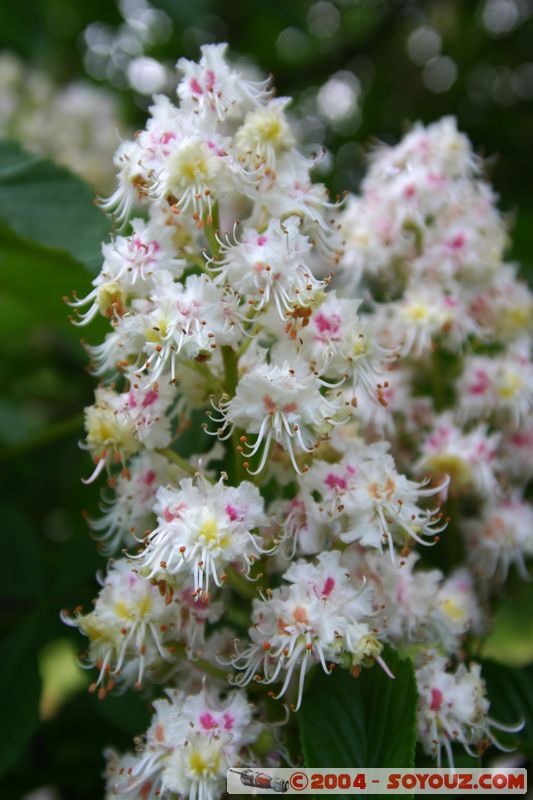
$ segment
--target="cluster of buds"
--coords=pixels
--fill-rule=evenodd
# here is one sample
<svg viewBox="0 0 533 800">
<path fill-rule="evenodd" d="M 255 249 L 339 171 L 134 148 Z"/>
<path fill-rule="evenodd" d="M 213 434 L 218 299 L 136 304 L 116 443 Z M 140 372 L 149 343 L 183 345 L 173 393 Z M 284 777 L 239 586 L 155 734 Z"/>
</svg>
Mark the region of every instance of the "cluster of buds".
<svg viewBox="0 0 533 800">
<path fill-rule="evenodd" d="M 529 509 L 522 493 L 532 465 L 528 455 L 531 367 L 526 341 L 531 295 L 501 259 L 507 234 L 477 159 L 452 120 L 414 129 L 397 147 L 376 151 L 360 197 L 332 203 L 324 186 L 311 181 L 314 160 L 300 153 L 288 115 L 288 98 L 276 98 L 269 82 L 252 80 L 227 62 L 224 45 L 207 45 L 198 63 L 180 59 L 179 105 L 157 95 L 145 129 L 117 150 L 118 188 L 101 206 L 114 216 L 117 232 L 103 247 L 103 267 L 87 297 L 71 299 L 81 326 L 102 314 L 111 327 L 103 342 L 90 348 L 92 367 L 101 383 L 86 414 L 86 444 L 95 464 L 90 480 L 107 475 L 102 518 L 90 521 L 97 540 L 111 560 L 93 611 L 64 617 L 89 639 L 86 665 L 96 668 L 98 693 L 135 686 L 152 699 L 162 684 L 168 699 L 154 701 L 155 719 L 133 756 L 108 755 L 108 797 L 216 797 L 224 770 L 257 747 L 272 708 L 266 696 L 285 697 L 294 709 L 305 703 L 305 679 L 311 667 L 350 669 L 355 674 L 376 664 L 392 680 L 383 644 L 420 649 L 420 742 L 436 755 L 456 741 L 470 747 L 493 726 L 478 669 L 461 665 L 451 677 L 445 664 L 464 659 L 464 637 L 483 631 L 487 619 L 479 592 L 479 578 L 503 579 L 513 563 L 525 572 L 524 559 L 533 549 Z M 416 551 L 462 535 L 471 558 L 451 570 L 427 569 Z M 446 722 L 452 711 L 426 697 L 428 690 L 464 697 L 462 723 Z M 178 451 L 181 432 L 195 424 L 197 453 L 186 458 Z M 449 525 L 445 505 L 450 497 L 476 510 Z M 286 756 L 273 737 L 261 754 L 275 765 Z M 510 451 L 522 441 L 522 469 L 510 470 Z M 201 687 L 202 669 L 219 694 Z M 245 698 L 253 690 L 255 718 Z M 202 427 L 194 411 L 208 414 Z"/>
</svg>

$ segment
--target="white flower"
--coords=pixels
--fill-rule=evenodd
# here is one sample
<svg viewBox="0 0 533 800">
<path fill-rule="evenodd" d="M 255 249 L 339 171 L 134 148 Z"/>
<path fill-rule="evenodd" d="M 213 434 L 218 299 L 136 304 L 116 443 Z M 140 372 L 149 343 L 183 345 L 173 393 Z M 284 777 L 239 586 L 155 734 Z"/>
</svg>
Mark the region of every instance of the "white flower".
<svg viewBox="0 0 533 800">
<path fill-rule="evenodd" d="M 116 236 L 113 241 L 102 246 L 104 261 L 100 274 L 93 281 L 94 289 L 83 299 L 75 299 L 70 305 L 77 308 L 85 306 L 92 301 L 92 305 L 76 324 L 84 325 L 89 323 L 99 312 L 111 318 L 123 316 L 129 301 L 135 297 L 145 297 L 161 282 L 169 281 L 180 276 L 186 261 L 175 258 L 172 239 L 174 230 L 171 226 L 145 222 L 139 218 L 131 221 L 133 232 L 128 236 Z"/>
<path fill-rule="evenodd" d="M 326 187 L 321 184 L 312 183 L 309 174 L 309 165 L 303 168 L 300 164 L 299 169 L 284 169 L 280 173 L 264 172 L 257 184 L 250 224 L 259 229 L 267 225 L 270 218 L 285 219 L 295 215 L 302 219 L 303 231 L 312 238 L 321 254 L 338 262 L 340 255 L 340 242 L 338 236 L 325 216 L 333 211 L 337 206 L 329 201 L 329 196 Z"/>
<path fill-rule="evenodd" d="M 355 578 L 368 580 L 373 590 L 375 620 L 387 640 L 399 645 L 415 642 L 426 642 L 431 640 L 431 632 L 427 629 L 435 598 L 443 578 L 442 573 L 438 570 L 415 569 L 420 557 L 417 553 L 413 552 L 397 557 L 396 563 L 355 543 L 343 553 L 343 562 Z"/>
<path fill-rule="evenodd" d="M 447 671 L 447 658 L 432 651 L 427 651 L 421 655 L 419 666 L 416 673 L 419 694 L 418 717 L 418 739 L 427 754 L 436 758 L 438 767 L 442 766 L 442 749 L 444 748 L 450 767 L 454 766 L 452 744 L 456 742 L 461 744 L 470 756 L 477 758 L 486 746 L 487 739 L 501 750 L 508 751 L 496 739 L 491 729 L 514 732 L 522 727 L 523 723 L 517 726 L 505 726 L 492 720 L 488 715 L 489 703 L 485 695 L 485 686 L 480 674 L 481 669 L 479 664 L 473 663 L 468 667 L 461 663 L 454 672 Z"/>
<path fill-rule="evenodd" d="M 523 558 L 533 555 L 533 508 L 517 494 L 510 498 L 499 500 L 490 499 L 483 507 L 479 518 L 467 520 L 463 526 L 466 536 L 467 550 L 472 569 L 482 577 L 489 578 L 497 575 L 502 582 L 506 580 L 510 566 L 514 564 L 522 578 L 528 579 L 528 572 Z"/>
<path fill-rule="evenodd" d="M 289 687 L 294 672 L 299 670 L 299 675 L 295 711 L 301 706 L 304 681 L 307 670 L 313 663 L 319 663 L 328 675 L 332 668 L 326 662 L 345 663 L 344 654 L 353 669 L 376 660 L 392 678 L 380 655 L 382 646 L 371 626 L 372 600 L 370 587 L 363 585 L 356 590 L 351 584 L 350 576 L 340 562 L 341 555 L 339 551 L 320 554 L 314 565 L 302 560 L 292 565 L 283 576 L 289 584 L 273 590 L 262 600 L 255 600 L 252 615 L 253 626 L 250 630 L 251 644 L 236 655 L 232 662 L 235 667 L 244 671 L 233 680 L 239 685 L 245 685 L 252 679 L 267 684 L 284 681 L 276 697 L 282 697 Z"/>
<path fill-rule="evenodd" d="M 429 279 L 443 283 L 451 283 L 454 279 L 467 289 L 488 283 L 496 278 L 501 268 L 501 261 L 507 242 L 507 232 L 504 222 L 495 205 L 496 198 L 491 188 L 480 181 L 458 180 L 439 186 L 429 186 L 432 195 L 440 203 L 432 216 L 428 215 L 423 222 L 423 247 L 412 261 L 411 270 L 414 277 L 421 280 Z M 432 176 L 427 175 L 429 184 Z"/>
<path fill-rule="evenodd" d="M 377 402 L 379 397 L 378 382 L 382 385 L 385 364 L 395 357 L 395 353 L 380 346 L 377 335 L 368 316 L 364 317 L 358 313 L 362 300 L 338 298 L 335 291 L 331 291 L 325 297 L 324 301 L 314 310 L 301 334 L 303 345 L 302 350 L 305 356 L 323 374 L 337 379 L 351 374 L 354 391 L 360 384 L 369 396 Z"/>
<path fill-rule="evenodd" d="M 143 351 L 147 358 L 137 369 L 141 372 L 148 369 L 152 383 L 169 372 L 170 381 L 175 382 L 178 360 L 181 355 L 185 359 L 196 358 L 202 351 L 208 355 L 218 346 L 235 343 L 240 339 L 241 327 L 238 312 L 238 301 L 235 295 L 216 286 L 206 276 L 190 275 L 184 284 L 173 283 L 152 294 L 153 309 L 140 319 L 145 338 Z"/>
<path fill-rule="evenodd" d="M 453 420 L 452 415 L 448 412 L 441 415 L 435 420 L 433 430 L 421 443 L 421 455 L 415 466 L 416 471 L 428 471 L 438 476 L 449 474 L 454 491 L 474 490 L 482 494 L 491 494 L 498 491 L 495 471 L 498 467 L 497 450 L 500 434 L 489 434 L 486 425 L 479 425 L 464 433 Z"/>
<path fill-rule="evenodd" d="M 117 188 L 108 199 L 99 199 L 99 205 L 103 210 L 111 215 L 119 227 L 123 226 L 129 218 L 136 203 L 145 201 L 148 193 L 147 174 L 141 163 L 142 151 L 136 141 L 124 141 L 119 147 L 114 156 L 114 163 L 117 169 Z"/>
<path fill-rule="evenodd" d="M 402 298 L 390 304 L 387 309 L 391 317 L 390 326 L 397 331 L 396 335 L 403 339 L 401 350 L 403 356 L 411 355 L 416 359 L 431 352 L 433 344 L 437 340 L 453 350 L 459 349 L 469 335 L 478 332 L 478 326 L 470 317 L 464 303 L 456 293 L 445 293 L 439 285 L 415 286 L 407 288 Z"/>
<path fill-rule="evenodd" d="M 139 575 L 127 559 L 112 562 L 92 611 L 84 615 L 78 613 L 73 618 L 64 613 L 63 621 L 70 625 L 78 627 L 89 639 L 89 650 L 87 656 L 87 666 L 97 666 L 99 673 L 97 681 L 91 687 L 92 691 L 100 686 L 100 697 L 104 696 L 120 680 L 124 680 L 123 671 L 130 661 L 134 664 L 133 684 L 141 687 L 146 673 L 151 674 L 172 659 L 170 643 L 179 633 L 178 617 L 172 604 L 168 604 L 156 585 Z"/>
<path fill-rule="evenodd" d="M 23 61 L 12 52 L 3 49 L 0 59 L 0 136 L 17 140 L 30 152 L 43 155 L 68 168 L 101 191 L 107 189 L 112 181 L 112 159 L 117 146 L 117 130 L 124 132 L 125 126 L 117 96 L 99 85 L 79 80 L 61 86 L 54 83 L 49 73 Z"/>
<path fill-rule="evenodd" d="M 382 549 L 383 544 L 387 545 L 394 561 L 394 540 L 409 544 L 411 539 L 423 544 L 432 544 L 438 541 L 438 535 L 447 526 L 438 509 L 423 509 L 418 506 L 419 499 L 438 495 L 447 485 L 447 479 L 439 486 L 427 488 L 428 480 L 418 483 L 410 480 L 396 470 L 394 460 L 387 450 L 386 442 L 353 449 L 338 463 L 332 464 L 316 460 L 300 482 L 303 491 L 314 499 L 315 512 L 322 521 L 329 522 L 332 533 L 342 541 L 348 543 L 358 541 L 364 546 Z M 426 541 L 423 537 L 431 537 L 431 542 Z"/>
<path fill-rule="evenodd" d="M 184 283 L 172 282 L 162 284 L 151 292 L 150 301 L 134 301 L 132 311 L 114 321 L 114 331 L 107 336 L 103 344 L 89 348 L 95 364 L 95 374 L 103 374 L 117 366 L 136 370 L 136 378 L 152 385 L 163 377 L 175 384 L 180 362 L 195 358 L 201 354 L 208 359 L 218 346 L 236 344 L 240 340 L 242 325 L 238 306 L 239 300 L 230 290 L 218 287 L 205 276 L 190 275 Z"/>
<path fill-rule="evenodd" d="M 235 141 L 236 149 L 239 159 L 250 169 L 266 168 L 268 175 L 270 171 L 298 168 L 305 159 L 296 148 L 296 139 L 285 114 L 285 109 L 290 100 L 289 98 L 276 98 L 269 101 L 268 105 L 249 112 L 242 125 L 235 134 Z"/>
<path fill-rule="evenodd" d="M 505 225 L 495 206 L 496 198 L 490 187 L 480 179 L 477 160 L 466 137 L 458 133 L 454 119 L 445 119 L 426 128 L 418 124 L 396 147 L 381 147 L 374 154 L 359 197 L 351 197 L 339 218 L 346 243 L 345 253 L 341 261 L 344 283 L 353 290 L 364 273 L 389 291 L 404 287 L 406 283 L 451 288 L 455 279 L 466 285 L 486 284 L 498 271 L 507 240 Z"/>
<path fill-rule="evenodd" d="M 137 135 L 137 157 L 143 171 L 143 189 L 154 206 L 160 205 L 170 207 L 175 214 L 182 212 L 192 215 L 200 227 L 213 222 L 214 203 L 237 190 L 245 193 L 253 191 L 253 181 L 244 168 L 232 153 L 232 140 L 214 125 L 189 109 L 177 108 L 165 96 L 156 96 L 154 105 L 150 109 L 151 115 L 146 128 Z"/>
<path fill-rule="evenodd" d="M 195 133 L 190 135 L 174 139 L 169 142 L 169 153 L 162 163 L 154 183 L 154 191 L 158 199 L 169 201 L 177 213 L 182 212 L 191 214 L 200 222 L 206 214 L 208 224 L 212 223 L 215 203 L 237 189 L 244 193 L 251 184 L 246 172 L 228 152 L 229 143 L 223 138 L 216 135 L 203 135 Z"/>
<path fill-rule="evenodd" d="M 398 554 L 394 562 L 355 543 L 343 553 L 343 561 L 356 579 L 368 579 L 373 589 L 375 620 L 385 638 L 399 646 L 420 642 L 438 644 L 449 654 L 457 651 L 467 630 L 479 630 L 480 612 L 470 573 L 462 567 L 445 579 L 440 570 L 429 570 L 419 567 L 419 554 L 411 552 Z"/>
<path fill-rule="evenodd" d="M 516 427 L 527 420 L 533 408 L 533 366 L 527 352 L 517 350 L 516 346 L 505 353 L 491 357 L 485 356 L 471 356 L 465 359 L 463 372 L 456 384 L 456 388 L 459 396 L 459 413 L 464 420 L 471 420 L 494 416 L 504 420 L 508 419 Z"/>
<path fill-rule="evenodd" d="M 166 414 L 171 402 L 169 387 L 143 389 L 132 386 L 128 392 L 117 394 L 113 389 L 101 387 L 95 391 L 95 404 L 85 409 L 86 443 L 82 446 L 90 452 L 96 465 L 95 469 L 88 481 L 92 481 L 101 473 L 105 466 L 115 463 L 123 463 L 144 446 L 150 449 L 165 447 L 170 442 L 170 419 Z"/>
<path fill-rule="evenodd" d="M 278 521 L 285 535 L 285 540 L 283 550 L 289 553 L 292 558 L 297 551 L 300 555 L 314 555 L 326 549 L 328 526 L 314 512 L 312 500 L 305 493 L 301 493 L 291 500 L 279 500 L 270 506 L 269 511 Z"/>
<path fill-rule="evenodd" d="M 220 258 L 210 260 L 210 269 L 217 273 L 216 282 L 226 282 L 237 292 L 246 297 L 248 302 L 258 311 L 273 302 L 281 318 L 285 319 L 295 306 L 306 306 L 318 291 L 326 287 L 327 283 L 314 278 L 308 265 L 312 246 L 309 238 L 301 233 L 301 221 L 298 217 L 292 216 L 282 222 L 278 219 L 272 219 L 262 234 L 252 229 L 244 229 L 241 239 L 234 244 L 222 243 L 220 249 Z"/>
<path fill-rule="evenodd" d="M 415 370 L 401 364 L 391 364 L 381 377 L 375 388 L 374 394 L 370 396 L 366 393 L 357 394 L 356 399 L 357 403 L 353 413 L 356 419 L 361 421 L 368 439 L 378 441 L 385 438 L 394 442 L 396 432 L 405 432 L 418 435 L 422 430 L 427 429 L 433 418 L 433 399 L 428 395 L 413 395 Z"/>
<path fill-rule="evenodd" d="M 499 341 L 512 341 L 527 334 L 531 329 L 533 317 L 533 295 L 525 282 L 521 281 L 516 274 L 517 270 L 514 265 L 501 265 L 499 270 L 494 276 L 490 284 L 481 286 L 470 300 L 470 312 L 482 328 L 489 331 Z"/>
<path fill-rule="evenodd" d="M 134 792 L 127 788 L 131 774 L 136 768 L 140 759 L 139 754 L 127 753 L 120 755 L 108 747 L 103 753 L 106 760 L 106 767 L 104 776 L 106 780 L 105 791 L 105 800 L 168 800 L 161 795 L 160 780 L 153 781 L 149 779 L 137 785 Z"/>
<path fill-rule="evenodd" d="M 446 117 L 425 127 L 418 122 L 397 146 L 381 146 L 375 151 L 367 179 L 368 183 L 394 179 L 401 171 L 410 171 L 419 166 L 429 168 L 436 174 L 442 174 L 451 178 L 466 177 L 471 176 L 477 172 L 479 163 L 477 157 L 473 154 L 470 142 L 466 136 L 458 131 L 455 117 Z"/>
<path fill-rule="evenodd" d="M 443 582 L 435 596 L 428 622 L 430 627 L 434 631 L 437 640 L 448 653 L 455 652 L 458 648 L 468 631 L 476 632 L 480 630 L 481 613 L 473 585 L 472 576 L 466 568 L 458 568 Z"/>
<path fill-rule="evenodd" d="M 300 151 L 284 98 L 273 99 L 268 85 L 226 63 L 226 45 L 205 45 L 198 63 L 179 60 L 178 106 L 164 95 L 155 96 L 145 127 L 117 150 L 118 187 L 103 205 L 123 225 L 141 205 L 129 228 L 103 246 L 103 265 L 86 298 L 71 300 L 81 325 L 100 314 L 108 320 L 108 335 L 89 349 L 92 370 L 103 380 L 85 413 L 86 447 L 95 463 L 92 481 L 105 469 L 111 493 L 103 495 L 103 516 L 91 524 L 108 552 L 129 544 L 134 553 L 110 564 L 92 611 L 64 618 L 88 637 L 87 665 L 99 670 L 92 687 L 102 698 L 109 690 L 164 684 L 167 697 L 155 701 L 153 721 L 131 755 L 108 754 L 107 800 L 216 800 L 224 790 L 226 770 L 272 747 L 270 733 L 256 720 L 243 692 L 228 693 L 227 682 L 267 684 L 269 697 L 288 697 L 299 710 L 307 677 L 313 668 L 359 670 L 376 662 L 393 678 L 382 658 L 383 642 L 423 653 L 418 668 L 420 742 L 427 753 L 452 760 L 453 741 L 479 752 L 493 736 L 479 665 L 448 670 L 445 657 L 420 648 L 434 647 L 459 662 L 469 650 L 468 635 L 483 633 L 487 594 L 514 564 L 525 575 L 525 559 L 533 553 L 533 511 L 523 498 L 533 470 L 531 414 L 533 383 L 529 334 L 532 296 L 503 261 L 507 240 L 505 221 L 468 140 L 450 117 L 427 127 L 417 123 L 398 145 L 375 150 L 359 196 L 333 204 L 325 187 L 310 180 L 315 162 Z M 460 500 L 468 563 L 444 572 L 426 567 L 413 546 L 436 544 L 448 521 L 437 505 L 446 502 L 449 481 Z M 206 406 L 218 441 L 208 453 L 197 428 L 197 414 Z M 235 632 L 217 624 L 231 604 L 231 624 L 250 631 L 245 644 L 228 647 Z M 251 612 L 235 603 L 238 592 L 254 598 Z M 221 690 L 208 692 L 204 671 Z M 232 665 L 238 672 L 229 676 L 220 664 Z M 239 483 L 241 469 L 255 477 Z M 268 764 L 284 751 L 269 750 Z"/>
<path fill-rule="evenodd" d="M 195 482 L 191 479 L 182 480 L 178 489 L 162 487 L 158 490 L 154 509 L 158 518 L 158 525 L 146 538 L 146 549 L 136 558 L 143 574 L 172 582 L 177 574 L 184 573 L 193 576 L 195 591 L 203 590 L 208 591 L 211 579 L 220 587 L 224 580 L 224 570 L 229 564 L 239 563 L 246 574 L 257 555 L 263 552 L 261 537 L 253 533 L 253 529 L 266 524 L 262 498 L 257 488 L 245 481 L 237 487 L 224 486 L 223 477 L 213 486 L 204 478 L 199 475 Z"/>
<path fill-rule="evenodd" d="M 515 430 L 503 430 L 497 455 L 498 466 L 501 470 L 502 475 L 508 475 L 517 485 L 525 485 L 533 476 L 533 422 L 529 421 Z"/>
<path fill-rule="evenodd" d="M 168 483 L 170 476 L 177 470 L 165 458 L 151 451 L 146 451 L 133 456 L 128 466 L 112 483 L 114 494 L 112 498 L 103 496 L 102 506 L 103 516 L 90 522 L 92 530 L 99 532 L 97 538 L 102 543 L 101 550 L 108 556 L 122 545 L 132 545 L 135 539 L 141 537 L 154 522 L 153 507 L 158 486 Z"/>
<path fill-rule="evenodd" d="M 201 57 L 198 63 L 182 58 L 178 61 L 177 68 L 184 76 L 176 88 L 183 107 L 188 108 L 202 115 L 210 112 L 214 113 L 220 121 L 242 117 L 249 109 L 265 103 L 270 95 L 269 80 L 261 81 L 253 81 L 248 79 L 228 64 L 225 55 L 228 44 L 206 44 L 201 47 Z"/>
<path fill-rule="evenodd" d="M 239 380 L 235 396 L 228 400 L 221 401 L 219 408 L 221 416 L 211 418 L 224 424 L 218 431 L 221 436 L 228 427 L 231 432 L 233 426 L 241 428 L 248 434 L 255 435 L 255 440 L 245 453 L 246 458 L 250 458 L 263 449 L 259 465 L 252 474 L 258 474 L 265 465 L 272 441 L 282 445 L 289 453 L 293 467 L 297 473 L 301 472 L 295 457 L 295 449 L 311 454 L 318 445 L 320 440 L 339 420 L 335 418 L 340 409 L 340 401 L 324 394 L 322 389 L 331 385 L 322 380 L 317 373 L 312 371 L 304 360 L 286 356 L 282 350 L 278 357 L 278 363 L 259 362 Z"/>
<path fill-rule="evenodd" d="M 247 702 L 243 693 L 233 691 L 222 701 L 215 691 L 204 690 L 192 696 L 171 688 L 166 691 L 167 698 L 153 702 L 154 714 L 141 750 L 129 769 L 116 782 L 117 788 L 126 797 L 136 796 L 141 786 L 156 784 L 163 797 L 176 793 L 187 799 L 217 800 L 226 784 L 226 771 L 231 766 L 237 766 L 242 756 L 246 764 L 254 761 L 248 747 L 256 741 L 264 726 L 253 718 L 252 708 Z"/>
</svg>

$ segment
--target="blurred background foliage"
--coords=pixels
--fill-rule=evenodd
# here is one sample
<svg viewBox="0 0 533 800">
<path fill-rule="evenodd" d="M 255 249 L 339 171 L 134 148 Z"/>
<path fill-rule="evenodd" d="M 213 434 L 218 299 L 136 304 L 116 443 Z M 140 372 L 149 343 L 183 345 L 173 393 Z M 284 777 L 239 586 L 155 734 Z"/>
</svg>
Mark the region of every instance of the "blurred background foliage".
<svg viewBox="0 0 533 800">
<path fill-rule="evenodd" d="M 274 75 L 279 94 L 295 96 L 293 110 L 307 148 L 324 151 L 318 175 L 333 191 L 356 190 L 364 169 L 365 154 L 376 140 L 396 141 L 410 122 L 453 114 L 483 156 L 504 210 L 513 218 L 511 255 L 531 274 L 533 263 L 533 163 L 530 152 L 533 135 L 533 2 L 529 0 L 432 0 L 301 0 L 265 2 L 232 0 L 128 0 L 29 0 L 4 3 L 0 15 L 0 46 L 61 87 L 78 79 L 101 85 L 113 99 L 122 134 L 142 125 L 150 91 L 171 90 L 173 65 L 179 56 L 197 57 L 200 43 L 228 40 L 235 55 Z M 93 379 L 85 373 L 86 358 L 60 297 L 74 288 L 83 295 L 98 264 L 98 241 L 107 234 L 106 222 L 91 205 L 92 191 L 68 175 L 7 146 L 0 149 L 0 340 L 3 356 L 0 372 L 0 462 L 2 466 L 3 573 L 0 619 L 4 640 L 0 648 L 0 700 L 4 721 L 4 739 L 0 754 L 0 798 L 30 797 L 34 800 L 94 800 L 101 795 L 101 750 L 108 742 L 124 748 L 143 726 L 147 711 L 139 697 L 111 698 L 102 704 L 86 693 L 87 676 L 75 666 L 81 639 L 58 621 L 58 609 L 88 603 L 95 592 L 94 573 L 101 565 L 79 509 L 97 510 L 97 490 L 80 484 L 91 464 L 76 444 L 81 435 L 82 407 L 92 401 Z M 495 632 L 485 644 L 485 656 L 518 667 L 533 662 L 533 609 L 529 586 L 508 584 L 510 596 L 496 613 Z M 69 194 L 69 217 L 55 213 L 54 201 Z M 61 125 L 61 117 L 45 98 L 41 126 L 49 113 Z M 37 189 L 29 196 L 23 179 L 29 170 Z M 34 100 L 48 90 L 37 80 L 32 86 Z M 18 136 L 16 126 L 3 133 Z"/>
</svg>

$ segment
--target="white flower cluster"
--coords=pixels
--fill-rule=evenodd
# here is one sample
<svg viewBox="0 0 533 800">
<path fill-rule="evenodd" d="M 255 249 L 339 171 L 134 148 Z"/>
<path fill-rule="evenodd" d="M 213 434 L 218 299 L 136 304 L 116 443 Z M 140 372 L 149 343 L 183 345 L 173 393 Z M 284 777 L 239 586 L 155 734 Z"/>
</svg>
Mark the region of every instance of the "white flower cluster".
<svg viewBox="0 0 533 800">
<path fill-rule="evenodd" d="M 264 726 L 254 718 L 254 710 L 241 692 L 233 692 L 221 699 L 218 693 L 204 688 L 196 693 L 187 693 L 174 689 L 167 690 L 166 697 L 153 703 L 154 711 L 151 724 L 136 753 L 119 756 L 108 750 L 106 776 L 107 798 L 139 798 L 143 800 L 180 795 L 198 799 L 220 796 L 225 789 L 227 769 L 242 763 L 248 765 L 256 761 L 249 747 L 256 742 L 264 731 Z"/>
<path fill-rule="evenodd" d="M 166 685 L 168 699 L 155 701 L 155 720 L 133 756 L 109 756 L 108 796 L 215 798 L 224 772 L 262 733 L 243 698 L 248 685 L 265 720 L 269 712 L 264 696 L 287 697 L 293 709 L 304 703 L 305 680 L 311 667 L 360 669 L 377 663 L 392 680 L 384 646 L 417 648 L 422 654 L 419 723 L 421 744 L 436 755 L 457 741 L 470 748 L 489 732 L 488 705 L 476 666 L 446 672 L 447 658 L 462 663 L 465 639 L 487 626 L 478 578 L 504 577 L 513 563 L 525 572 L 524 558 L 532 552 L 531 511 L 522 493 L 531 471 L 531 365 L 526 340 L 532 296 L 501 260 L 506 233 L 469 144 L 450 119 L 425 129 L 418 125 L 399 146 L 376 152 L 361 196 L 339 207 L 311 177 L 313 162 L 300 153 L 288 116 L 288 98 L 275 98 L 268 82 L 248 81 L 226 61 L 225 45 L 207 45 L 198 63 L 180 60 L 179 106 L 162 96 L 155 97 L 145 129 L 117 150 L 118 186 L 104 206 L 120 228 L 103 248 L 103 266 L 88 297 L 71 299 L 80 325 L 104 315 L 111 326 L 104 342 L 90 348 L 93 370 L 101 381 L 94 404 L 86 409 L 86 447 L 95 463 L 90 481 L 107 474 L 102 517 L 90 523 L 107 555 L 125 547 L 125 556 L 111 562 L 93 611 L 65 617 L 88 637 L 87 665 L 96 667 L 99 694 L 136 685 L 152 697 L 156 683 Z M 222 693 L 233 683 L 240 691 L 220 697 L 197 687 L 202 669 Z M 195 456 L 181 456 L 180 435 L 193 424 Z M 434 554 L 444 550 L 443 570 L 427 567 L 424 555 Z M 447 704 L 422 700 L 427 687 L 440 691 Z M 450 704 L 464 696 L 460 721 L 454 722 Z M 447 497 L 461 510 L 448 528 Z M 512 449 L 521 448 L 521 468 L 510 467 Z M 283 753 L 273 744 L 268 756 L 275 762 Z M 199 426 L 196 411 L 204 409 L 209 421 Z M 230 710 L 236 722 L 229 729 L 223 721 Z M 219 440 L 210 451 L 208 433 Z"/>
<path fill-rule="evenodd" d="M 377 570 L 365 553 L 359 553 L 359 574 L 371 575 L 383 601 L 387 627 L 395 642 L 425 639 L 439 644 L 440 652 L 422 651 L 417 674 L 420 694 L 419 739 L 427 753 L 440 757 L 443 748 L 452 763 L 452 742 L 460 742 L 470 753 L 496 741 L 490 729 L 499 726 L 487 717 L 488 703 L 478 664 L 467 669 L 462 662 L 453 674 L 446 670 L 447 656 L 458 657 L 461 638 L 468 632 L 475 634 L 484 624 L 481 608 L 485 608 L 493 588 L 504 581 L 513 565 L 521 577 L 527 578 L 526 559 L 533 554 L 533 509 L 527 499 L 527 487 L 532 475 L 533 364 L 531 358 L 533 296 L 514 265 L 505 263 L 507 228 L 496 207 L 494 194 L 483 178 L 483 165 L 450 117 L 427 127 L 417 124 L 397 146 L 375 150 L 359 196 L 350 198 L 340 217 L 345 241 L 341 280 L 346 292 L 364 286 L 371 290 L 382 346 L 388 346 L 400 331 L 401 363 L 391 367 L 385 398 L 387 404 L 377 411 L 361 402 L 356 412 L 365 435 L 375 440 L 386 436 L 400 464 L 410 465 L 415 477 L 430 473 L 437 479 L 450 478 L 449 498 L 456 515 L 446 536 L 458 567 L 442 584 L 440 572 L 414 571 L 413 553 L 395 577 L 389 565 L 385 576 L 381 561 Z M 386 610 L 396 592 L 397 609 L 405 604 L 406 617 Z"/>
<path fill-rule="evenodd" d="M 513 726 L 502 725 L 489 717 L 489 703 L 486 698 L 480 665 L 474 663 L 469 666 L 461 663 L 455 671 L 447 669 L 447 658 L 431 650 L 423 653 L 418 664 L 417 677 L 419 696 L 418 719 L 418 736 L 423 748 L 428 755 L 436 756 L 438 767 L 442 764 L 442 748 L 446 753 L 449 763 L 453 765 L 452 742 L 459 742 L 470 756 L 478 758 L 490 744 L 494 744 L 501 750 L 509 752 L 496 738 L 494 731 L 513 732 L 519 731 L 523 723 Z"/>
<path fill-rule="evenodd" d="M 14 54 L 8 51 L 0 51 L 0 137 L 6 136 L 18 140 L 29 151 L 46 156 L 67 167 L 101 191 L 107 191 L 112 183 L 110 172 L 120 130 L 123 134 L 127 127 L 121 118 L 119 106 L 113 94 L 87 82 L 74 82 L 61 87 L 55 84 L 46 72 L 28 66 Z"/>
</svg>

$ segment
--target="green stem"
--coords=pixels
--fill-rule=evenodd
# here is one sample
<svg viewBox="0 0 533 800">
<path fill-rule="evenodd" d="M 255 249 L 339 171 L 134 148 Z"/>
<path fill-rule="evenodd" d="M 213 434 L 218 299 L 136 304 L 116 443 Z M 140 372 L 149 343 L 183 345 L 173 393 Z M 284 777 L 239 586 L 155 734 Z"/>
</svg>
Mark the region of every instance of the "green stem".
<svg viewBox="0 0 533 800">
<path fill-rule="evenodd" d="M 156 450 L 156 452 L 179 466 L 183 471 L 192 476 L 194 476 L 198 473 L 198 469 L 191 464 L 183 457 L 170 448 L 161 448 Z"/>
<path fill-rule="evenodd" d="M 221 348 L 223 362 L 225 374 L 225 390 L 229 397 L 234 397 L 239 379 L 238 372 L 238 355 L 231 347 L 226 345 Z M 231 466 L 228 470 L 230 480 L 233 484 L 237 485 L 246 478 L 244 470 L 242 458 L 239 450 L 242 431 L 234 426 L 230 441 L 230 446 L 233 452 L 231 462 Z"/>
<path fill-rule="evenodd" d="M 212 373 L 207 364 L 192 360 L 186 362 L 186 367 L 196 372 L 204 378 L 210 390 L 218 394 L 223 392 L 223 387 L 218 378 Z"/>
<path fill-rule="evenodd" d="M 234 568 L 228 565 L 229 566 L 225 569 L 226 579 L 225 583 L 246 599 L 255 599 L 257 596 L 256 588 L 244 579 L 241 576 Z"/>
<path fill-rule="evenodd" d="M 225 387 L 227 394 L 233 397 L 235 393 L 238 382 L 238 358 L 236 353 L 230 346 L 226 345 L 221 348 L 223 362 L 225 373 Z"/>
<path fill-rule="evenodd" d="M 38 433 L 31 439 L 15 445 L 0 450 L 0 463 L 4 462 L 37 448 L 66 437 L 83 428 L 83 414 L 79 413 L 71 417 L 56 423 L 50 425 Z"/>
<path fill-rule="evenodd" d="M 207 213 L 204 218 L 204 230 L 207 241 L 211 250 L 211 255 L 215 260 L 219 257 L 220 251 L 220 245 L 215 235 L 219 232 L 219 212 L 218 203 L 216 203 L 212 210 L 212 218 L 210 223 L 208 219 Z"/>
</svg>

